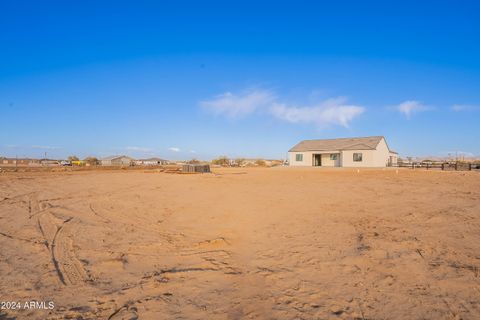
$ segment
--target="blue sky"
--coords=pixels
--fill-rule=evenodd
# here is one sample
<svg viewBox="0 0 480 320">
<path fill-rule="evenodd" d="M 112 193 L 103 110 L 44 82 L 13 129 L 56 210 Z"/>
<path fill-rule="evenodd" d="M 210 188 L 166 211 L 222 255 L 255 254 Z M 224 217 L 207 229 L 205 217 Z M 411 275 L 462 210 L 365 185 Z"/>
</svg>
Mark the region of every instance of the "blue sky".
<svg viewBox="0 0 480 320">
<path fill-rule="evenodd" d="M 391 148 L 404 156 L 443 155 L 457 151 L 480 156 L 480 5 L 474 1 L 405 1 L 394 3 L 385 1 L 248 2 L 183 2 L 177 5 L 148 1 L 1 1 L 0 6 L 0 155 L 40 157 L 46 152 L 49 157 L 127 154 L 137 157 L 155 155 L 170 159 L 209 158 L 217 156 L 283 158 L 290 147 L 303 139 L 385 135 Z"/>
</svg>

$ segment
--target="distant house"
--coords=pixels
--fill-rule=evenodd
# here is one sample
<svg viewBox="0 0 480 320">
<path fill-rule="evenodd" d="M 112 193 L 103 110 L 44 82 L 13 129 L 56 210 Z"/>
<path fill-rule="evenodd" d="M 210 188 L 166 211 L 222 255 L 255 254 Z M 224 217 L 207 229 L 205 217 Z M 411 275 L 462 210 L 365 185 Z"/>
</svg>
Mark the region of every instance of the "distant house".
<svg viewBox="0 0 480 320">
<path fill-rule="evenodd" d="M 135 159 L 132 158 L 124 155 L 114 155 L 116 156 L 112 156 L 106 157 L 101 159 L 100 162 L 102 166 L 130 166 L 134 164 Z"/>
<path fill-rule="evenodd" d="M 18 165 L 22 166 L 31 165 L 38 165 L 40 164 L 40 160 L 36 159 L 24 158 L 12 158 L 0 157 L 0 164 L 7 165 Z"/>
<path fill-rule="evenodd" d="M 45 159 L 40 159 L 40 164 L 43 166 L 55 166 L 60 165 L 60 161 L 54 159 L 50 159 L 44 158 Z"/>
<path fill-rule="evenodd" d="M 302 141 L 289 150 L 288 155 L 290 166 L 313 166 L 336 167 L 383 167 L 397 165 L 398 154 L 390 150 L 383 136 L 375 136 L 373 137 L 341 138 L 337 139 L 306 140 Z"/>
<path fill-rule="evenodd" d="M 169 164 L 169 161 L 164 159 L 153 157 L 154 158 L 142 159 L 136 160 L 135 163 L 137 165 L 151 166 L 156 165 L 164 165 Z"/>
</svg>

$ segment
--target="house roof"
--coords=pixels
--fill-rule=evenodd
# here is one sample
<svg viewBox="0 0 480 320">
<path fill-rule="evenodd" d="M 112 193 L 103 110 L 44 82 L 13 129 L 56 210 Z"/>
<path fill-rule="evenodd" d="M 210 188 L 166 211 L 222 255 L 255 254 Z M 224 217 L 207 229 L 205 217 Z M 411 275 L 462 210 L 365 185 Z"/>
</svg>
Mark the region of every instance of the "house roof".
<svg viewBox="0 0 480 320">
<path fill-rule="evenodd" d="M 133 158 L 123 155 L 112 155 L 114 156 L 110 156 L 102 158 L 101 160 L 112 160 L 120 158 L 126 158 L 132 160 L 133 160 Z"/>
<path fill-rule="evenodd" d="M 306 140 L 302 141 L 289 150 L 291 152 L 316 151 L 326 151 L 349 150 L 374 150 L 382 139 L 385 137 L 382 136 L 374 136 L 370 137 L 360 137 L 348 138 L 328 139 L 310 140 Z"/>
</svg>

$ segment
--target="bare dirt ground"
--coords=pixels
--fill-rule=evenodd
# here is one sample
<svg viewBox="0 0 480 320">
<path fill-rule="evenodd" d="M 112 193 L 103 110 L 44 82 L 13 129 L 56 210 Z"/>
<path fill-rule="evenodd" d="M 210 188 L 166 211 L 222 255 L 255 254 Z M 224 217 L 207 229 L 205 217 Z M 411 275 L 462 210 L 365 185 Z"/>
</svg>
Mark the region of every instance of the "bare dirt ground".
<svg viewBox="0 0 480 320">
<path fill-rule="evenodd" d="M 0 319 L 332 319 L 480 319 L 480 173 L 400 170 L 381 170 L 272 168 L 268 169 L 217 169 L 214 174 L 184 175 L 136 171 L 49 173 L 5 173 L 0 176 L 0 301 L 55 301 L 54 310 L 0 310 Z"/>
</svg>

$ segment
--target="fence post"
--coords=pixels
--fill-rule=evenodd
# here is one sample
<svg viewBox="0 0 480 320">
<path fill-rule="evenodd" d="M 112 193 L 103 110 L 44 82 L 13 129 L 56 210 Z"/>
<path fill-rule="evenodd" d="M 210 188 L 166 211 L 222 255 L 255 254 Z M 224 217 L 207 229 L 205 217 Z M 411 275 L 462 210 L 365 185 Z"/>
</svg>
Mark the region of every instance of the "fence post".
<svg viewBox="0 0 480 320">
<path fill-rule="evenodd" d="M 427 163 L 427 166 L 426 168 L 428 171 L 429 167 L 429 163 Z"/>
<path fill-rule="evenodd" d="M 415 169 L 415 166 L 413 162 L 412 163 L 412 169 Z"/>
<path fill-rule="evenodd" d="M 445 164 L 445 163 L 442 163 L 441 168 L 443 172 Z"/>
<path fill-rule="evenodd" d="M 455 169 L 457 172 L 458 168 L 458 162 L 455 162 Z"/>
<path fill-rule="evenodd" d="M 469 163 L 469 171 L 473 170 L 472 169 L 472 163 Z"/>
</svg>

